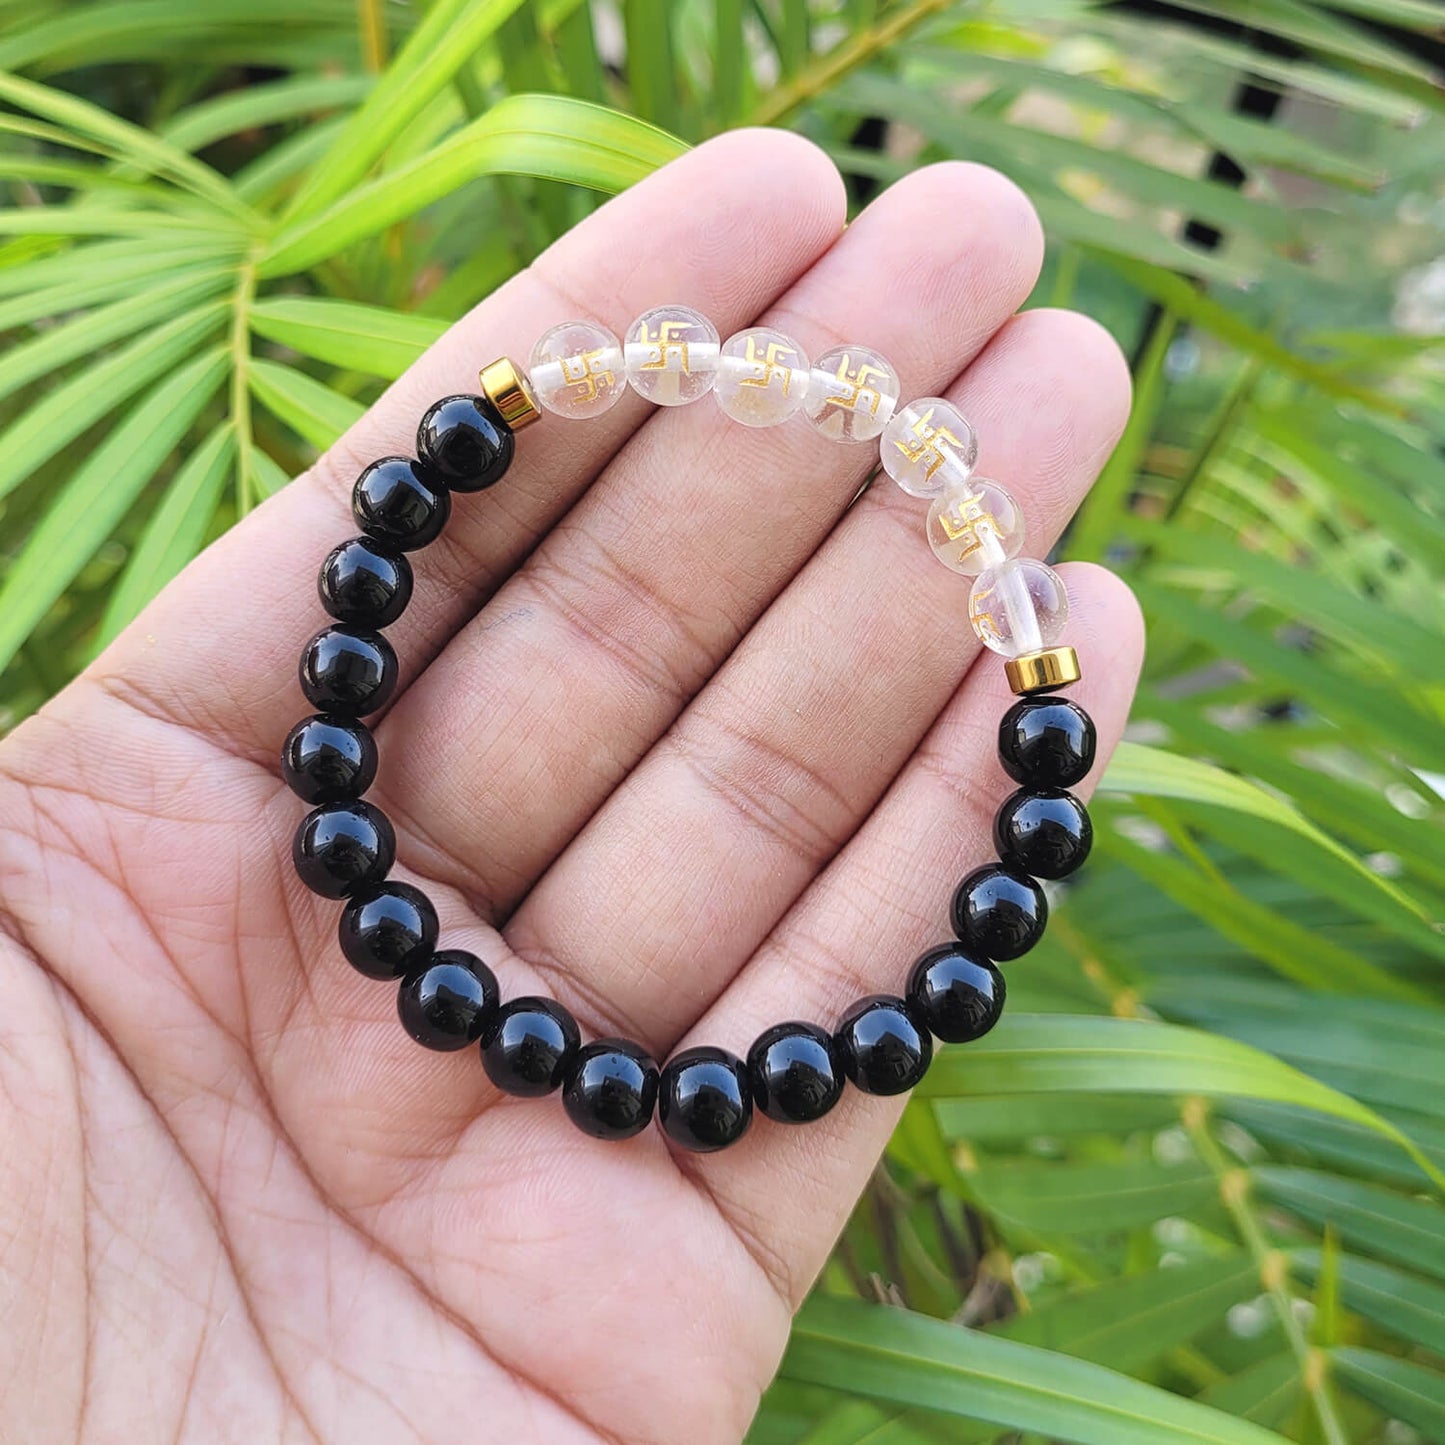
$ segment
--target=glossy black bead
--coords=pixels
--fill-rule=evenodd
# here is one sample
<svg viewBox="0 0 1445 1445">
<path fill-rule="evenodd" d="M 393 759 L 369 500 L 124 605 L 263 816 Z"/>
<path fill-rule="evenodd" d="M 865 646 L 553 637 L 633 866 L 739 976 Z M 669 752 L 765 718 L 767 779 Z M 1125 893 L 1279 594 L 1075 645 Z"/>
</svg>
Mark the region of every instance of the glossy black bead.
<svg viewBox="0 0 1445 1445">
<path fill-rule="evenodd" d="M 378 760 L 377 745 L 368 727 L 354 719 L 318 714 L 299 721 L 287 736 L 281 752 L 282 777 L 296 795 L 311 806 L 359 798 L 374 781 Z"/>
<path fill-rule="evenodd" d="M 395 860 L 395 835 L 391 824 L 381 810 L 362 800 L 329 803 L 313 810 L 302 821 L 293 837 L 293 861 L 300 880 L 313 891 L 327 898 L 343 898 L 382 882 Z"/>
<path fill-rule="evenodd" d="M 688 1049 L 674 1056 L 662 1070 L 657 1114 L 664 1133 L 678 1145 L 694 1152 L 713 1152 L 734 1143 L 746 1133 L 752 1119 L 752 1102 L 746 1063 L 725 1050 L 707 1046 Z"/>
<path fill-rule="evenodd" d="M 525 1097 L 541 1097 L 561 1086 L 580 1047 L 580 1032 L 570 1013 L 560 1003 L 541 997 L 519 997 L 502 1006 L 485 1029 L 481 1039 L 481 1055 L 485 1073 L 497 1087 L 510 1094 Z"/>
<path fill-rule="evenodd" d="M 835 1106 L 842 1092 L 843 1077 L 832 1035 L 812 1023 L 789 1021 L 770 1027 L 752 1044 L 747 1060 L 750 1089 L 757 1108 L 770 1119 L 786 1123 L 806 1123 L 820 1118 Z"/>
<path fill-rule="evenodd" d="M 385 628 L 401 616 L 412 595 L 413 577 L 411 566 L 404 556 L 372 538 L 358 536 L 340 544 L 324 560 L 318 576 L 318 593 L 323 606 L 331 616 L 346 624 L 373 629 Z"/>
<path fill-rule="evenodd" d="M 353 512 L 357 523 L 364 532 L 403 551 L 416 550 L 427 545 L 439 536 L 449 517 L 451 504 L 448 490 L 438 479 L 428 477 L 418 463 L 409 459 L 393 457 L 374 462 L 361 473 L 353 491 Z"/>
<path fill-rule="evenodd" d="M 913 1012 L 939 1040 L 949 1043 L 966 1043 L 984 1036 L 998 1021 L 1005 1005 L 1006 989 L 1003 975 L 988 959 L 972 955 L 958 942 L 939 945 L 920 956 L 912 968 L 906 993 Z"/>
<path fill-rule="evenodd" d="M 1091 849 L 1093 835 L 1092 824 L 1084 805 L 1072 793 L 1056 788 L 1022 789 L 1015 792 L 1002 803 L 995 817 L 994 837 L 1001 861 L 1036 878 L 1055 880 L 1071 874 L 1085 862 Z"/>
<path fill-rule="evenodd" d="M 1030 876 L 999 863 L 992 863 L 976 869 L 961 882 L 953 897 L 951 917 L 954 931 L 970 951 L 995 961 L 1007 961 L 1022 955 L 1035 945 L 1043 934 L 1049 910 L 1042 890 Z"/>
<path fill-rule="evenodd" d="M 393 881 L 369 888 L 351 898 L 343 910 L 338 928 L 338 939 L 344 956 L 361 974 L 378 979 L 401 978 L 421 970 L 431 957 L 440 931 L 435 907 L 421 890 L 405 882 Z"/>
<path fill-rule="evenodd" d="M 631 1138 L 645 1129 L 654 1114 L 659 1088 L 659 1066 L 640 1046 L 625 1039 L 608 1038 L 584 1046 L 572 1061 L 563 1086 L 563 1104 L 568 1115 L 582 1132 L 605 1141 Z"/>
<path fill-rule="evenodd" d="M 462 950 L 446 950 L 434 953 L 423 968 L 404 977 L 398 993 L 398 1014 L 404 1029 L 416 1042 L 436 1051 L 454 1051 L 478 1041 L 499 1006 L 499 988 L 494 974 L 477 956 Z"/>
<path fill-rule="evenodd" d="M 301 687 L 309 702 L 320 711 L 361 717 L 380 709 L 392 695 L 398 677 L 398 664 L 395 652 L 380 632 L 346 627 L 337 624 L 322 630 L 307 642 L 298 665 Z"/>
<path fill-rule="evenodd" d="M 903 999 L 874 994 L 858 1001 L 845 1014 L 834 1037 L 843 1072 L 863 1092 L 878 1095 L 896 1095 L 912 1089 L 925 1075 L 932 1058 L 932 1041 L 928 1031 Z"/>
<path fill-rule="evenodd" d="M 1096 746 L 1095 726 L 1086 712 L 1077 705 L 1062 698 L 1025 697 L 1008 709 L 1000 723 L 998 748 L 1002 766 L 1015 781 L 1031 786 L 1070 787 L 1083 780 L 1093 765 Z"/>
<path fill-rule="evenodd" d="M 487 400 L 479 396 L 457 395 L 440 400 L 426 412 L 419 427 L 417 445 L 419 458 L 443 478 L 452 491 L 477 492 L 498 482 L 513 460 L 514 435 Z"/>
</svg>

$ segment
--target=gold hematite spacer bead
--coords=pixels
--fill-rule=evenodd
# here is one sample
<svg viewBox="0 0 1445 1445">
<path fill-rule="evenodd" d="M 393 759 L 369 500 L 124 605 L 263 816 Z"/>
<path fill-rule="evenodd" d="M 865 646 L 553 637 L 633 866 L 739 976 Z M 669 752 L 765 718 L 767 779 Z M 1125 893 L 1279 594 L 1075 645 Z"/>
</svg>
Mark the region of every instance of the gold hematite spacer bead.
<svg viewBox="0 0 1445 1445">
<path fill-rule="evenodd" d="M 483 367 L 479 374 L 481 390 L 514 433 L 541 419 L 542 414 L 526 377 L 509 358 L 502 357 Z"/>
<path fill-rule="evenodd" d="M 1010 687 L 1016 694 L 1024 695 L 1054 691 L 1079 680 L 1082 674 L 1075 649 L 1069 646 L 1060 646 L 1029 653 L 1006 661 L 1005 670 Z"/>
</svg>

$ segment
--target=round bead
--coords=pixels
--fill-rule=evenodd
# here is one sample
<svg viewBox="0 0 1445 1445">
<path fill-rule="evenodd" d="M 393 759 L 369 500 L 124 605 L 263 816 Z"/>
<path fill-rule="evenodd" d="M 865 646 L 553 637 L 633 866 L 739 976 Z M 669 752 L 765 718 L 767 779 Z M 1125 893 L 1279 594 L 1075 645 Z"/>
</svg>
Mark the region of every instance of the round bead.
<svg viewBox="0 0 1445 1445">
<path fill-rule="evenodd" d="M 499 1005 L 499 988 L 493 972 L 476 956 L 463 950 L 447 950 L 434 953 L 423 968 L 406 976 L 398 992 L 398 1015 L 405 1030 L 416 1042 L 436 1051 L 455 1051 L 477 1041 Z"/>
<path fill-rule="evenodd" d="M 310 806 L 359 798 L 371 786 L 377 770 L 378 750 L 373 736 L 363 723 L 351 719 L 320 714 L 299 721 L 287 736 L 281 752 L 282 777 L 294 793 Z"/>
<path fill-rule="evenodd" d="M 318 578 L 318 593 L 323 606 L 331 616 L 346 624 L 373 629 L 389 626 L 401 616 L 411 597 L 413 588 L 413 572 L 405 557 L 373 539 L 364 536 L 351 539 L 337 546 L 323 562 Z"/>
<path fill-rule="evenodd" d="M 434 403 L 424 415 L 418 429 L 417 446 L 419 458 L 454 491 L 467 493 L 480 491 L 498 482 L 513 460 L 514 436 L 487 399 L 473 395 L 454 395 Z"/>
<path fill-rule="evenodd" d="M 832 1109 L 842 1093 L 843 1080 L 833 1039 L 827 1031 L 811 1023 L 793 1021 L 777 1024 L 760 1035 L 749 1051 L 747 1062 L 750 1088 L 757 1108 L 769 1118 L 782 1123 L 806 1123 L 820 1118 Z"/>
<path fill-rule="evenodd" d="M 1023 557 L 986 570 L 977 577 L 970 592 L 969 617 L 976 635 L 988 648 L 1010 659 L 1054 645 L 1062 637 L 1068 616 L 1068 594 L 1062 578 L 1042 561 Z"/>
<path fill-rule="evenodd" d="M 338 927 L 339 944 L 347 960 L 361 973 L 375 979 L 402 978 L 423 968 L 432 955 L 440 931 L 435 906 L 419 888 L 404 882 L 391 881 L 358 893 L 344 907 Z"/>
<path fill-rule="evenodd" d="M 1007 865 L 1037 878 L 1054 880 L 1064 878 L 1082 866 L 1091 850 L 1093 831 L 1088 812 L 1078 798 L 1063 789 L 1024 789 L 1014 792 L 1000 807 L 995 817 L 994 836 L 1000 859 Z"/>
<path fill-rule="evenodd" d="M 910 1006 L 902 999 L 875 994 L 861 999 L 846 1012 L 834 1037 L 844 1074 L 863 1092 L 878 1095 L 896 1095 L 912 1089 L 923 1077 L 932 1058 L 932 1041 L 926 1028 L 913 1016 Z"/>
<path fill-rule="evenodd" d="M 337 625 L 322 630 L 307 643 L 300 658 L 299 673 L 301 687 L 308 701 L 319 711 L 359 717 L 379 710 L 389 699 L 397 682 L 398 664 L 394 650 L 379 632 Z"/>
<path fill-rule="evenodd" d="M 879 456 L 888 475 L 906 492 L 914 496 L 928 498 L 940 495 L 948 488 L 968 481 L 977 460 L 977 438 L 973 428 L 954 405 L 941 398 L 925 398 L 908 403 L 891 418 L 883 432 Z"/>
<path fill-rule="evenodd" d="M 724 1049 L 706 1046 L 686 1050 L 673 1057 L 662 1070 L 658 1108 L 659 1121 L 665 1134 L 677 1145 L 695 1152 L 713 1152 L 734 1143 L 748 1131 L 752 1116 L 752 1102 L 746 1064 Z"/>
<path fill-rule="evenodd" d="M 1002 973 L 989 960 L 971 955 L 961 943 L 953 942 L 937 946 L 922 955 L 913 965 L 906 995 L 916 1014 L 936 1037 L 949 1044 L 974 1041 L 990 1031 L 1002 1015 L 1007 991 Z"/>
<path fill-rule="evenodd" d="M 1061 698 L 1027 697 L 1019 700 L 1006 712 L 1000 723 L 998 749 L 1002 767 L 1017 782 L 1037 786 L 1069 787 L 1081 782 L 1093 766 L 1097 738 L 1092 720 L 1080 706 Z"/>
<path fill-rule="evenodd" d="M 734 334 L 721 347 L 714 394 L 723 413 L 743 425 L 756 428 L 777 425 L 787 420 L 803 406 L 809 390 L 809 361 L 799 344 L 779 331 L 765 327 L 753 327 Z"/>
<path fill-rule="evenodd" d="M 686 404 L 702 397 L 716 382 L 719 353 L 719 335 L 711 323 L 703 314 L 682 305 L 668 305 L 647 310 L 632 323 L 627 332 L 625 351 L 627 380 L 639 394 L 658 405 L 671 406 Z"/>
<path fill-rule="evenodd" d="M 568 1115 L 582 1132 L 605 1141 L 632 1138 L 650 1123 L 657 1101 L 659 1086 L 659 1066 L 640 1046 L 625 1039 L 601 1039 L 582 1048 L 570 1066 L 563 1088 L 563 1104 Z"/>
<path fill-rule="evenodd" d="M 395 859 L 395 837 L 392 825 L 381 810 L 366 802 L 357 800 L 327 804 L 313 810 L 302 821 L 293 837 L 293 861 L 300 880 L 314 892 L 328 898 L 342 898 L 382 882 Z"/>
<path fill-rule="evenodd" d="M 926 537 L 935 556 L 946 566 L 963 576 L 974 576 L 1017 555 L 1023 546 L 1025 528 L 1022 512 L 1009 492 L 993 480 L 975 477 L 964 483 L 952 485 L 931 503 L 927 514 Z"/>
<path fill-rule="evenodd" d="M 879 437 L 894 414 L 900 395 L 899 379 L 892 365 L 879 353 L 863 346 L 849 345 L 827 351 L 813 363 L 806 406 L 807 417 L 821 434 L 841 442 L 865 442 Z"/>
<path fill-rule="evenodd" d="M 1046 897 L 1032 877 L 999 863 L 992 863 L 976 869 L 961 882 L 952 901 L 951 921 L 956 934 L 969 950 L 995 961 L 1008 961 L 1025 953 L 1037 943 L 1044 931 L 1048 914 Z"/>
<path fill-rule="evenodd" d="M 566 418 L 585 419 L 603 414 L 620 400 L 625 390 L 627 375 L 621 344 L 610 330 L 591 320 L 577 320 L 556 325 L 543 334 L 532 351 L 528 376 L 538 402 L 549 411 Z"/>
<path fill-rule="evenodd" d="M 520 997 L 502 1006 L 481 1035 L 481 1055 L 484 1069 L 491 1082 L 506 1093 L 523 1097 L 541 1097 L 560 1087 L 580 1047 L 580 1030 L 568 1011 L 559 1003 L 542 997 Z"/>
<path fill-rule="evenodd" d="M 438 485 L 424 474 L 419 464 L 409 459 L 393 457 L 374 462 L 361 473 L 353 492 L 353 512 L 357 523 L 364 532 L 403 551 L 416 550 L 427 545 L 439 536 L 450 514 L 450 496 L 445 486 Z"/>
</svg>

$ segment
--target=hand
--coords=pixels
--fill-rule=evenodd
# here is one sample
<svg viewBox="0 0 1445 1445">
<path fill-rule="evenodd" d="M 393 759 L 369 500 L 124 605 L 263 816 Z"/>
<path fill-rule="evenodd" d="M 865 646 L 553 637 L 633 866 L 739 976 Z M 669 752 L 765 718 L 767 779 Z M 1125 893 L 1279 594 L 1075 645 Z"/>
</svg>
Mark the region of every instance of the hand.
<svg viewBox="0 0 1445 1445">
<path fill-rule="evenodd" d="M 1050 547 L 1116 439 L 1128 407 L 1127 368 L 1099 326 L 1064 311 L 1015 312 L 1036 280 L 1042 246 L 1037 218 L 1014 185 L 978 165 L 933 166 L 899 182 L 845 232 L 841 179 L 812 145 L 783 133 L 733 133 L 696 150 L 590 217 L 446 335 L 322 461 L 205 552 L 103 657 L 0 750 L 0 887 L 7 931 L 0 960 L 0 1413 L 13 1440 L 620 1441 L 738 1441 L 778 1361 L 793 1313 L 844 1223 L 903 1105 L 851 1091 L 823 1122 L 794 1130 L 759 1120 L 739 1146 L 713 1157 L 672 1154 L 656 1129 L 620 1146 L 582 1137 L 557 1103 L 499 1097 L 470 1051 L 435 1055 L 413 1045 L 396 1022 L 394 989 L 352 972 L 335 947 L 337 909 L 294 879 L 289 840 L 304 809 L 277 778 L 278 744 L 305 708 L 294 678 L 299 647 L 322 623 L 314 577 L 325 551 L 351 533 L 350 483 L 370 459 L 411 450 L 419 415 L 500 353 L 523 360 L 545 326 L 590 313 L 619 332 L 646 305 L 685 300 L 727 333 L 763 315 L 817 353 L 851 338 L 893 358 L 908 397 L 947 390 L 979 428 L 982 472 L 1002 478 L 1026 509 L 1030 553 Z M 830 1023 L 860 993 L 899 990 L 912 956 L 942 935 L 955 880 L 991 854 L 990 818 L 1009 786 L 993 755 L 997 721 L 1011 700 L 995 657 L 980 658 L 965 618 L 966 583 L 934 561 L 922 536 L 923 507 L 883 480 L 850 505 L 878 453 L 825 441 L 804 424 L 748 432 L 705 403 L 656 413 L 633 396 L 593 423 L 547 422 L 521 437 L 514 467 L 493 491 L 458 498 L 445 537 L 419 555 L 412 606 L 393 630 L 403 685 L 378 728 L 383 770 L 371 795 L 397 824 L 400 867 L 438 902 L 444 941 L 487 959 L 508 995 L 555 995 L 592 1035 L 622 1033 L 664 1059 L 681 1043 L 712 1041 L 742 1053 L 766 1024 L 792 1017 Z M 1066 567 L 1086 705 L 1100 728 L 1101 767 L 1122 727 L 1142 650 L 1138 612 L 1123 585 L 1098 568 Z"/>
</svg>

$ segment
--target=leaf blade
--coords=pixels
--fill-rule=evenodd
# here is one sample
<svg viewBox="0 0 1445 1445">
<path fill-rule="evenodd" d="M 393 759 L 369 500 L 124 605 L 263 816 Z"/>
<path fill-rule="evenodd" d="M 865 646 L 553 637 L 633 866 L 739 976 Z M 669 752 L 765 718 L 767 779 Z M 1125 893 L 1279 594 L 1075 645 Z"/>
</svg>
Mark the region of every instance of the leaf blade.
<svg viewBox="0 0 1445 1445">
<path fill-rule="evenodd" d="M 165 378 L 124 420 L 60 490 L 7 571 L 0 593 L 0 669 L 8 664 L 33 630 L 107 536 L 212 396 L 227 368 L 228 352 L 221 349 L 200 356 Z"/>
<path fill-rule="evenodd" d="M 865 1397 L 1073 1441 L 1083 1445 L 1281 1445 L 1281 1436 L 1086 1361 L 901 1311 L 816 1295 L 798 1315 L 780 1373 L 783 1378 L 825 1385 Z"/>
<path fill-rule="evenodd" d="M 229 420 L 219 425 L 179 470 L 145 528 L 121 577 L 111 592 L 99 629 L 96 651 L 110 642 L 197 552 L 226 483 L 235 453 L 235 432 Z"/>
</svg>

